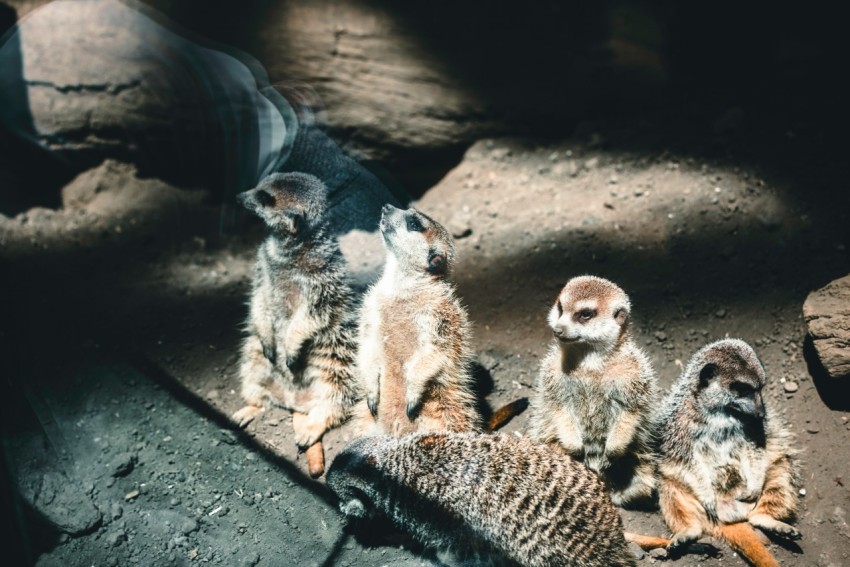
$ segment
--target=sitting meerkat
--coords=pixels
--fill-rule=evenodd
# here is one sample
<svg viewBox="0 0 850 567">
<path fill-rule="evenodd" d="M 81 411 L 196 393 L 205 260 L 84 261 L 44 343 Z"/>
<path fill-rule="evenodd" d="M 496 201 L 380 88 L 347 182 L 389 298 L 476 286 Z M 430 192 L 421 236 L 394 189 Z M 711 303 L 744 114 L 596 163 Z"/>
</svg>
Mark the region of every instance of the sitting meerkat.
<svg viewBox="0 0 850 567">
<path fill-rule="evenodd" d="M 366 293 L 360 313 L 358 363 L 365 399 L 358 410 L 358 428 L 363 435 L 386 434 L 398 435 L 423 430 L 474 430 L 482 427 L 471 371 L 472 351 L 469 345 L 470 327 L 465 309 L 461 305 L 448 278 L 455 255 L 455 248 L 450 235 L 440 224 L 415 209 L 402 210 L 386 204 L 383 209 L 379 226 L 387 254 L 382 276 Z"/>
<path fill-rule="evenodd" d="M 725 540 L 756 567 L 773 567 L 779 565 L 756 535 L 754 527 L 783 538 L 798 539 L 801 533 L 787 523 L 796 513 L 799 488 L 798 467 L 790 433 L 779 424 L 762 394 L 766 378 L 765 369 L 752 348 L 742 340 L 724 339 L 707 345 L 695 353 L 663 404 L 660 419 L 659 504 L 666 522 L 674 534 L 668 547 L 671 552 L 679 552 L 690 543 L 706 535 L 713 535 Z"/>
<path fill-rule="evenodd" d="M 268 235 L 259 248 L 255 267 L 247 326 L 248 335 L 243 344 L 240 368 L 241 395 L 248 404 L 232 416 L 243 427 L 262 411 L 265 403 L 272 402 L 292 411 L 296 443 L 301 450 L 308 449 L 308 463 L 312 477 L 320 476 L 324 470 L 320 440 L 326 431 L 344 422 L 358 397 L 354 368 L 356 327 L 356 312 L 342 254 L 324 216 L 327 190 L 318 178 L 302 173 L 273 174 L 263 180 L 257 188 L 237 195 L 238 201 L 267 224 Z"/>
<path fill-rule="evenodd" d="M 630 300 L 622 289 L 610 281 L 595 276 L 580 276 L 568 281 L 549 312 L 548 321 L 556 339 L 542 362 L 532 406 L 528 432 L 530 438 L 547 443 L 584 462 L 587 467 L 600 474 L 610 490 L 612 501 L 619 506 L 651 500 L 655 486 L 655 461 L 652 449 L 652 405 L 657 396 L 657 380 L 648 358 L 636 344 L 630 332 Z"/>
<path fill-rule="evenodd" d="M 337 455 L 327 474 L 327 486 L 337 495 L 341 512 L 350 518 L 365 519 L 384 517 L 427 547 L 450 550 L 460 557 L 477 557 L 511 565 L 536 566 L 595 567 L 632 566 L 636 563 L 626 541 L 651 549 L 670 540 L 625 533 L 617 511 L 597 476 L 569 457 L 542 444 L 511 435 L 464 432 L 425 432 L 398 437 L 380 436 L 357 439 Z"/>
</svg>

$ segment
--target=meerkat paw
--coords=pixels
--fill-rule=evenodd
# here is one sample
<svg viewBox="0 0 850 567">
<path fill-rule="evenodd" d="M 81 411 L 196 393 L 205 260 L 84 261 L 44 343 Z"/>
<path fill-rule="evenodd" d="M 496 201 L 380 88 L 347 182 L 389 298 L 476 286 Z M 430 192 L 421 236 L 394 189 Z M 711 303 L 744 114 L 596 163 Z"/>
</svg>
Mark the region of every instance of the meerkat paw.
<svg viewBox="0 0 850 567">
<path fill-rule="evenodd" d="M 760 529 L 765 532 L 788 539 L 794 540 L 798 540 L 802 538 L 802 534 L 794 527 L 784 522 L 777 520 L 766 514 L 753 514 L 748 518 L 748 522 L 755 527 Z"/>
<path fill-rule="evenodd" d="M 419 412 L 421 404 L 421 400 L 418 398 L 408 398 L 406 404 L 406 414 L 408 418 L 412 421 L 416 418 Z"/>
<path fill-rule="evenodd" d="M 268 343 L 264 341 L 261 341 L 262 351 L 265 358 L 273 365 L 276 363 L 277 355 L 275 345 L 272 343 Z"/>
<path fill-rule="evenodd" d="M 696 527 L 680 531 L 673 535 L 666 549 L 670 555 L 674 556 L 681 555 L 687 548 L 690 544 L 702 537 L 702 530 Z"/>
<path fill-rule="evenodd" d="M 368 408 L 372 416 L 376 417 L 378 412 L 378 407 L 379 397 L 378 392 L 368 394 L 366 400 Z"/>
<path fill-rule="evenodd" d="M 598 474 L 601 474 L 611 466 L 610 462 L 607 456 L 603 453 L 595 453 L 593 454 L 587 454 L 585 458 L 585 463 L 588 468 Z"/>
<path fill-rule="evenodd" d="M 300 451 L 304 451 L 311 446 L 320 441 L 327 429 L 326 420 L 321 419 L 317 419 L 312 415 L 295 412 L 293 415 L 293 427 L 295 434 L 295 441 Z"/>
<path fill-rule="evenodd" d="M 248 405 L 235 412 L 232 416 L 232 418 L 240 428 L 243 428 L 249 424 L 258 415 L 264 411 L 264 408 L 260 406 Z"/>
</svg>

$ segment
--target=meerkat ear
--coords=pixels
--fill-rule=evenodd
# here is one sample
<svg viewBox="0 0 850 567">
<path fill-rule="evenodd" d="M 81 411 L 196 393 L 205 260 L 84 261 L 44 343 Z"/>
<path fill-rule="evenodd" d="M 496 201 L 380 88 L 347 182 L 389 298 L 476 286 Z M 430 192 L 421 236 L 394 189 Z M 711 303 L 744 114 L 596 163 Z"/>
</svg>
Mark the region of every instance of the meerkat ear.
<svg viewBox="0 0 850 567">
<path fill-rule="evenodd" d="M 429 257 L 427 271 L 434 275 L 445 275 L 447 271 L 447 261 L 445 255 L 437 253 L 431 253 Z"/>
<path fill-rule="evenodd" d="M 708 363 L 700 370 L 699 377 L 699 382 L 700 388 L 707 387 L 709 383 L 717 374 L 718 369 L 717 365 L 712 363 Z"/>
<path fill-rule="evenodd" d="M 618 325 L 622 326 L 628 319 L 629 313 L 626 307 L 621 307 L 614 311 L 614 318 L 618 324 Z"/>
</svg>

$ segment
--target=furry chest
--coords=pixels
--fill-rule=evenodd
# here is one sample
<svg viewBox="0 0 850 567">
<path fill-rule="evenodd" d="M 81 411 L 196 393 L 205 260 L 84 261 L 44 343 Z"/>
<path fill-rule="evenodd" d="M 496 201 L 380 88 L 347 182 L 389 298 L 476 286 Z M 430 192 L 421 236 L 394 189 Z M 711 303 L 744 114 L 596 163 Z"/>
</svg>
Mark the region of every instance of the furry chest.
<svg viewBox="0 0 850 567">
<path fill-rule="evenodd" d="M 747 444 L 743 444 L 738 440 L 728 440 L 720 443 L 698 443 L 694 456 L 698 469 L 708 485 L 719 495 L 727 495 L 732 498 L 743 500 L 754 499 L 760 494 L 764 483 L 767 463 L 762 452 Z"/>
</svg>

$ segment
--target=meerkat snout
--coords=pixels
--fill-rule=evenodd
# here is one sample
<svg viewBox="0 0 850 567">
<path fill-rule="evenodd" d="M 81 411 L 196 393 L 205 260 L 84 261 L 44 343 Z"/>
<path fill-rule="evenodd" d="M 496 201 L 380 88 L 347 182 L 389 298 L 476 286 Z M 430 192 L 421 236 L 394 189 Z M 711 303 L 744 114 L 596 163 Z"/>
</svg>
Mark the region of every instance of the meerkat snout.
<svg viewBox="0 0 850 567">
<path fill-rule="evenodd" d="M 716 363 L 708 362 L 700 369 L 698 383 L 699 395 L 714 413 L 728 412 L 742 419 L 754 418 L 759 420 L 765 417 L 765 408 L 762 393 L 764 382 L 761 376 L 756 372 L 742 368 L 730 373 L 722 371 Z"/>
</svg>

